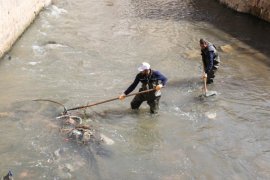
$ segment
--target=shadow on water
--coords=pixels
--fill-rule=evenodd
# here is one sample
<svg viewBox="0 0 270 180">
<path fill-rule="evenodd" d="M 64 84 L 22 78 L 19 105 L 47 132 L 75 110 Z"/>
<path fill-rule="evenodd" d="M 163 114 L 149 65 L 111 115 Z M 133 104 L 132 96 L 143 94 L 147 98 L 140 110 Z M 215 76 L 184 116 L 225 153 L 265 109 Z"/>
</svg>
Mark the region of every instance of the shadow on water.
<svg viewBox="0 0 270 180">
<path fill-rule="evenodd" d="M 132 1 L 134 8 L 134 12 L 137 17 L 153 19 L 170 20 L 179 21 L 183 20 L 187 20 L 191 22 L 206 22 L 210 24 L 214 25 L 214 27 L 228 34 L 251 47 L 264 54 L 268 57 L 270 57 L 270 36 L 267 35 L 270 34 L 270 23 L 250 15 L 236 12 L 228 8 L 216 1 L 211 0 L 207 0 L 201 1 L 193 0 L 177 1 L 179 0 L 161 1 L 157 2 L 152 0 L 148 1 L 141 0 L 137 1 Z M 231 44 L 231 42 L 226 42 L 226 38 L 221 36 L 217 34 L 207 26 L 205 29 L 201 26 L 201 31 L 204 32 L 204 31 L 222 41 L 226 43 Z M 262 61 L 270 67 L 270 60 L 258 59 Z"/>
<path fill-rule="evenodd" d="M 239 13 L 232 10 L 222 5 L 215 1 L 211 1 L 207 0 L 208 1 L 194 1 L 194 7 L 199 14 L 199 17 L 192 18 L 192 20 L 199 21 L 204 21 L 208 23 L 212 24 L 217 28 L 225 32 L 235 38 L 239 40 L 269 57 L 270 57 L 270 36 L 267 35 L 270 33 L 270 23 L 269 23 L 251 15 Z M 268 59 L 265 63 L 270 67 L 270 62 Z M 221 39 L 223 37 L 217 37 Z"/>
</svg>

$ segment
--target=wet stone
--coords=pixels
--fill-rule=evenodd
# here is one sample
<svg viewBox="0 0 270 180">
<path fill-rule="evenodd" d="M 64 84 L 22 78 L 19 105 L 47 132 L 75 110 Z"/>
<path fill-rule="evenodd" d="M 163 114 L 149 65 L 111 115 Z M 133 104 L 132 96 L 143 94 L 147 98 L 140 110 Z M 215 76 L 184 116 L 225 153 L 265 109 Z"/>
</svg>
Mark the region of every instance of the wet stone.
<svg viewBox="0 0 270 180">
<path fill-rule="evenodd" d="M 234 49 L 231 45 L 223 45 L 225 46 L 220 46 L 221 51 L 226 53 L 230 53 L 235 50 Z"/>
<path fill-rule="evenodd" d="M 11 116 L 10 115 L 10 113 L 6 112 L 0 112 L 0 118 L 7 117 Z"/>
</svg>

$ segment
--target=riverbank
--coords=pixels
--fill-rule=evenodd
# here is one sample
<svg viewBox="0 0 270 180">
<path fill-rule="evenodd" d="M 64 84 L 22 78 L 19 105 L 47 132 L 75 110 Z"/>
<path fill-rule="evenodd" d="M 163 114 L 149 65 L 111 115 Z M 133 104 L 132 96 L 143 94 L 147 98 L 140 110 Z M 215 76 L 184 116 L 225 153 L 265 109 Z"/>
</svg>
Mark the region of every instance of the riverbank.
<svg viewBox="0 0 270 180">
<path fill-rule="evenodd" d="M 33 21 L 40 11 L 51 3 L 51 0 L 10 0 L 8 1 L 1 1 L 0 4 L 0 39 L 0 57 L 1 57 L 11 48 L 14 43 L 21 35 Z"/>
<path fill-rule="evenodd" d="M 269 22 L 270 22 L 270 1 L 268 0 L 249 0 L 245 1 L 241 0 L 218 0 L 220 3 L 224 4 L 230 8 L 231 8 L 239 12 L 251 14 Z"/>
</svg>

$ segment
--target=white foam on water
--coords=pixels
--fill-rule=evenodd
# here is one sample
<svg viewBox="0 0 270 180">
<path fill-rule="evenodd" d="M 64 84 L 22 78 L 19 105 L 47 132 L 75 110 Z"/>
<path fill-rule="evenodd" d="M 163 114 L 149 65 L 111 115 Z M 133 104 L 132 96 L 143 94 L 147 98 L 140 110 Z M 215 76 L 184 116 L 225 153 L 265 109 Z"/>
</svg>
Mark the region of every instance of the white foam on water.
<svg viewBox="0 0 270 180">
<path fill-rule="evenodd" d="M 38 30 L 41 35 L 46 36 L 47 36 L 47 33 L 44 32 L 40 30 Z"/>
<path fill-rule="evenodd" d="M 53 49 L 60 48 L 67 47 L 67 46 L 60 44 L 56 44 L 58 43 L 54 44 L 46 44 L 45 47 L 47 49 Z"/>
<path fill-rule="evenodd" d="M 50 6 L 49 10 L 51 11 L 50 15 L 57 17 L 61 15 L 62 14 L 64 14 L 68 12 L 67 10 L 60 8 L 56 7 L 58 6 L 53 5 L 51 6 Z"/>
<path fill-rule="evenodd" d="M 33 65 L 33 66 L 40 63 L 41 62 L 30 62 L 27 64 L 32 65 Z"/>
<path fill-rule="evenodd" d="M 206 112 L 205 115 L 207 117 L 210 119 L 215 119 L 217 115 L 216 112 Z"/>
<path fill-rule="evenodd" d="M 45 53 L 45 51 L 43 47 L 37 45 L 33 45 L 32 48 L 33 52 L 37 55 L 41 55 Z"/>
</svg>

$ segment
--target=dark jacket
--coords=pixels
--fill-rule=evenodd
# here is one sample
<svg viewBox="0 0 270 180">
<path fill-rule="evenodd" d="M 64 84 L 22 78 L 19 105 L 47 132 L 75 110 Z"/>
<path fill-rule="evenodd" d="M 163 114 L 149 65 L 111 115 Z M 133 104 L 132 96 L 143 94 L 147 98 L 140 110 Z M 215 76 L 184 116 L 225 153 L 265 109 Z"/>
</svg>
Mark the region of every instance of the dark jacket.
<svg viewBox="0 0 270 180">
<path fill-rule="evenodd" d="M 208 46 L 206 48 L 201 50 L 202 59 L 205 70 L 205 73 L 209 73 L 212 69 L 216 70 L 219 66 L 219 57 L 216 49 L 215 46 L 210 43 L 208 43 Z"/>
<path fill-rule="evenodd" d="M 137 86 L 140 81 L 142 84 L 142 90 L 152 89 L 156 86 L 160 84 L 163 84 L 161 85 L 165 86 L 167 82 L 167 78 L 158 71 L 150 70 L 150 74 L 147 76 L 142 75 L 144 74 L 139 73 L 137 74 L 135 79 L 134 81 L 127 89 L 124 93 L 126 95 L 127 95 L 134 90 Z"/>
</svg>

